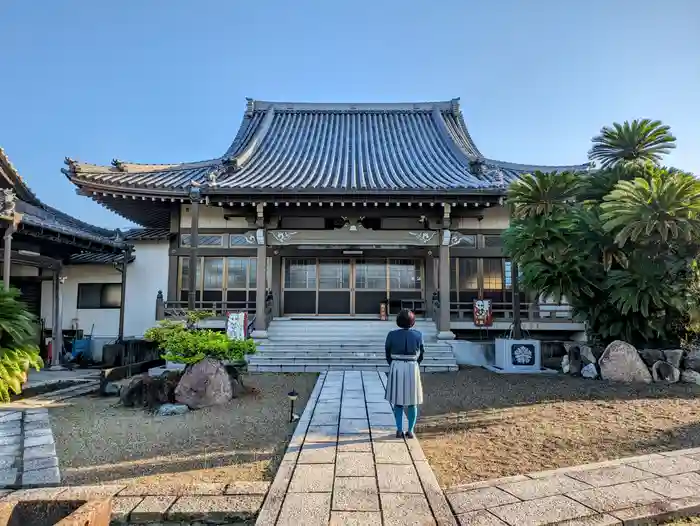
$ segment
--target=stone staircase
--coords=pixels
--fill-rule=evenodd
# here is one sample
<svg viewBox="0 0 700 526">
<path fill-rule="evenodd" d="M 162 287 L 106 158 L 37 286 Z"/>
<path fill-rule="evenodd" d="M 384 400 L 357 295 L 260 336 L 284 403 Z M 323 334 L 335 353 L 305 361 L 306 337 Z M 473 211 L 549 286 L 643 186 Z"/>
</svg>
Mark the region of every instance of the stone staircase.
<svg viewBox="0 0 700 526">
<path fill-rule="evenodd" d="M 389 371 L 385 360 L 384 345 L 387 333 L 397 327 L 392 321 L 366 320 L 308 319 L 275 318 L 268 328 L 268 339 L 259 341 L 257 354 L 248 357 L 248 369 L 252 372 L 321 372 L 329 370 L 370 370 Z M 456 371 L 458 367 L 451 347 L 447 342 L 438 342 L 436 324 L 431 320 L 417 320 L 415 328 L 423 333 L 425 353 L 421 368 L 423 372 L 439 372 Z"/>
</svg>

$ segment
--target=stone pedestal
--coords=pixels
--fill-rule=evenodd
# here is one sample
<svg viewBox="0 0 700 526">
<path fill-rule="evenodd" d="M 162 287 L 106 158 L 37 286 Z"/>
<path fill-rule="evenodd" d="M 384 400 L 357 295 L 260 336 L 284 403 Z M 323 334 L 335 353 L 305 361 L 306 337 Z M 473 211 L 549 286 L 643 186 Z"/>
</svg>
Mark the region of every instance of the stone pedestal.
<svg viewBox="0 0 700 526">
<path fill-rule="evenodd" d="M 267 339 L 268 335 L 267 330 L 260 330 L 254 329 L 251 334 L 251 338 L 255 339 L 256 340 L 260 340 Z"/>
<path fill-rule="evenodd" d="M 440 340 L 453 340 L 455 339 L 455 335 L 452 331 L 448 330 L 441 330 L 437 335 L 437 339 Z"/>
</svg>

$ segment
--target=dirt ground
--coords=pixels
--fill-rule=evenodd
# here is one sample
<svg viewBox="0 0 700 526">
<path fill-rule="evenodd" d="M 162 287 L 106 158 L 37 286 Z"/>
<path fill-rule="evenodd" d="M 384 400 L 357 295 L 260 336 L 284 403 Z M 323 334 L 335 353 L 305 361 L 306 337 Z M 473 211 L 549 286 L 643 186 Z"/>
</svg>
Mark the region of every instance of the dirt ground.
<svg viewBox="0 0 700 526">
<path fill-rule="evenodd" d="M 419 440 L 443 488 L 469 482 L 681 448 L 700 447 L 700 386 L 687 384 L 630 386 L 558 375 L 500 375 L 481 369 L 471 368 L 448 374 L 425 374 L 423 378 L 425 400 L 418 423 Z"/>
<path fill-rule="evenodd" d="M 120 407 L 117 398 L 83 397 L 67 400 L 67 405 L 49 411 L 64 484 L 104 483 L 113 481 L 150 484 L 157 483 L 219 482 L 234 480 L 272 480 L 294 426 L 288 422 L 290 405 L 286 394 L 294 388 L 299 394 L 294 410 L 301 413 L 316 380 L 316 374 L 257 374 L 244 377 L 245 386 L 259 389 L 259 394 L 247 394 L 224 406 L 193 411 L 181 416 L 155 417 L 141 409 Z"/>
</svg>

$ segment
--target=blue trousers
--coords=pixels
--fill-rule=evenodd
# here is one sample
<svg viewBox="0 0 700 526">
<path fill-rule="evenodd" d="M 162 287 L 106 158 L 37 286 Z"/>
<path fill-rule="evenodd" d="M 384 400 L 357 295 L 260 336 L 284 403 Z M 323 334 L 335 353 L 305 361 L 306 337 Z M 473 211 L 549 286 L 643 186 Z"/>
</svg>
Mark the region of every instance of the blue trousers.
<svg viewBox="0 0 700 526">
<path fill-rule="evenodd" d="M 417 419 L 418 413 L 418 409 L 416 405 L 411 405 L 409 406 L 405 406 L 408 423 L 408 432 L 413 433 Z M 404 406 L 397 405 L 393 407 L 393 411 L 395 418 L 396 423 L 396 427 L 398 431 L 403 431 L 403 418 Z"/>
</svg>

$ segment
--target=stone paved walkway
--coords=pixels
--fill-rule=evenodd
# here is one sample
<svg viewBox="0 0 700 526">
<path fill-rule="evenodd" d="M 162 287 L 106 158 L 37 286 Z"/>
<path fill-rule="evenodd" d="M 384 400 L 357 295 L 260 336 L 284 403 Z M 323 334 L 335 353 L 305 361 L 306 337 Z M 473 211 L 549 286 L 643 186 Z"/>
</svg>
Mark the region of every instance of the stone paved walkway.
<svg viewBox="0 0 700 526">
<path fill-rule="evenodd" d="M 321 374 L 292 438 L 256 523 L 260 526 L 364 526 L 457 525 L 456 521 L 417 440 L 395 439 L 394 419 L 390 405 L 384 398 L 386 377 L 385 373 L 353 371 L 331 371 Z"/>
</svg>

